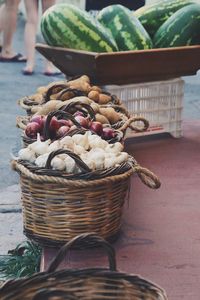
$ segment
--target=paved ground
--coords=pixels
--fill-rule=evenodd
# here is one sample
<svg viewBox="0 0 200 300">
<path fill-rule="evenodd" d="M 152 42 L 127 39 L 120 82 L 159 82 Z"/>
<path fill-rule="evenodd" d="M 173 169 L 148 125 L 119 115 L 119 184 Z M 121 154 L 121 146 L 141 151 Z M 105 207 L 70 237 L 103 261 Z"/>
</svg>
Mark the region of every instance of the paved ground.
<svg viewBox="0 0 200 300">
<path fill-rule="evenodd" d="M 43 75 L 42 72 L 43 58 L 37 53 L 37 62 L 34 76 L 26 76 L 22 75 L 21 70 L 23 68 L 23 64 L 15 63 L 0 63 L 0 101 L 1 105 L 0 112 L 0 139 L 1 143 L 0 152 L 0 170 L 1 174 L 0 185 L 0 220 L 1 228 L 0 232 L 1 236 L 0 243 L 0 253 L 4 253 L 22 239 L 23 239 L 22 232 L 21 217 L 19 201 L 20 196 L 18 183 L 19 179 L 17 175 L 10 169 L 10 163 L 11 153 L 15 152 L 20 147 L 20 131 L 15 126 L 15 119 L 17 115 L 21 115 L 25 113 L 17 105 L 17 99 L 35 92 L 35 91 L 38 86 L 45 85 L 49 82 L 60 79 L 60 77 L 49 78 Z M 185 88 L 185 93 L 183 117 L 185 119 L 199 119 L 200 113 L 200 101 L 199 97 L 200 93 L 200 73 L 199 75 L 184 78 L 186 83 Z M 22 18 L 19 19 L 18 29 L 14 41 L 15 47 L 17 51 L 23 52 L 23 30 L 24 22 Z"/>
</svg>

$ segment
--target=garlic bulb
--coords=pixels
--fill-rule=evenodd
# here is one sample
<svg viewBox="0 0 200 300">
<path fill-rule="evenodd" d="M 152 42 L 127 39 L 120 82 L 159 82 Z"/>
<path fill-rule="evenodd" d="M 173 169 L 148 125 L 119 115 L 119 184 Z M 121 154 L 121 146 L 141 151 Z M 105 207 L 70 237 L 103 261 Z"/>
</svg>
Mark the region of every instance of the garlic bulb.
<svg viewBox="0 0 200 300">
<path fill-rule="evenodd" d="M 106 152 L 110 152 L 115 153 L 117 154 L 123 150 L 123 145 L 121 143 L 117 142 L 113 144 L 108 144 L 106 148 L 105 149 Z"/>
<path fill-rule="evenodd" d="M 88 137 L 89 143 L 89 147 L 90 149 L 95 148 L 100 148 L 105 149 L 108 144 L 108 142 L 107 142 L 100 137 L 96 135 L 89 135 Z"/>
<path fill-rule="evenodd" d="M 73 136 L 72 137 L 73 140 L 76 145 L 80 145 L 80 146 L 84 147 L 85 150 L 88 150 L 89 148 L 89 144 L 88 137 L 89 133 L 87 131 L 84 135 L 80 134 L 76 134 Z"/>
<path fill-rule="evenodd" d="M 50 153 L 45 153 L 45 154 L 38 156 L 36 160 L 35 159 L 35 164 L 39 167 L 44 168 L 46 164 L 49 154 Z"/>
<path fill-rule="evenodd" d="M 128 160 L 129 155 L 127 155 L 129 154 L 125 152 L 121 152 L 118 156 L 115 157 L 115 161 L 116 163 L 114 164 L 120 164 Z"/>
<path fill-rule="evenodd" d="M 60 140 L 60 144 L 61 148 L 66 149 L 73 151 L 74 149 L 74 142 L 71 136 L 66 136 Z"/>
<path fill-rule="evenodd" d="M 65 169 L 68 174 L 74 173 L 76 165 L 75 161 L 69 156 L 67 154 L 64 160 L 65 165 Z"/>
<path fill-rule="evenodd" d="M 35 152 L 32 149 L 28 148 L 25 148 L 21 149 L 18 153 L 20 159 L 32 162 L 35 162 L 36 158 Z"/>
<path fill-rule="evenodd" d="M 83 161 L 91 170 L 95 170 L 95 163 L 93 159 L 92 160 L 88 152 L 84 153 L 82 153 L 81 156 L 80 156 Z"/>
<path fill-rule="evenodd" d="M 94 149 L 92 150 L 88 153 L 88 158 L 89 156 L 90 160 L 94 161 L 94 166 L 96 170 L 104 169 L 104 164 L 105 156 L 104 152 L 98 151 L 95 152 Z"/>
<path fill-rule="evenodd" d="M 107 169 L 115 166 L 116 162 L 116 158 L 114 157 L 108 157 L 110 158 L 106 157 L 104 161 L 104 168 Z"/>
<path fill-rule="evenodd" d="M 61 148 L 60 143 L 60 142 L 61 141 L 57 140 L 55 141 L 49 145 L 48 149 L 48 153 L 49 152 L 55 151 Z"/>
<path fill-rule="evenodd" d="M 80 146 L 82 145 L 76 145 L 75 143 L 74 148 L 74 153 L 78 155 L 80 155 L 85 152 L 86 152 L 84 148 L 85 147 Z"/>
<path fill-rule="evenodd" d="M 82 173 L 82 170 L 76 165 L 74 169 L 74 174 L 77 174 Z"/>
<path fill-rule="evenodd" d="M 48 152 L 48 148 L 51 141 L 50 139 L 43 142 L 42 142 L 40 138 L 40 134 L 37 134 L 37 141 L 29 145 L 28 148 L 34 151 L 37 156 L 40 155 L 44 154 Z"/>
<path fill-rule="evenodd" d="M 61 171 L 65 170 L 66 166 L 64 160 L 62 160 L 62 159 L 58 157 L 54 157 L 51 162 L 51 165 L 54 170 L 61 170 Z"/>
</svg>

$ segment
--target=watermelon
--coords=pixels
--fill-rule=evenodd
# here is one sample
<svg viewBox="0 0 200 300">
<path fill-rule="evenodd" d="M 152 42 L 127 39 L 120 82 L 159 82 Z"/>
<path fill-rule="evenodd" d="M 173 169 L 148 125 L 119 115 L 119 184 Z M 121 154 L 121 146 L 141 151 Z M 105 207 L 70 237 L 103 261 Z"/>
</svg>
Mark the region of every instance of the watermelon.
<svg viewBox="0 0 200 300">
<path fill-rule="evenodd" d="M 101 10 L 97 16 L 98 21 L 104 26 L 109 29 L 117 44 L 119 51 L 134 50 L 147 49 L 152 48 L 152 42 L 149 36 L 144 28 L 141 24 L 136 17 L 134 17 L 131 11 L 123 6 L 118 4 L 116 5 L 111 5 L 106 7 Z"/>
<path fill-rule="evenodd" d="M 158 48 L 185 46 L 191 45 L 200 44 L 200 4 L 193 4 L 182 8 L 175 13 L 159 28 L 154 37 L 153 42 L 155 47 Z"/>
<path fill-rule="evenodd" d="M 73 5 L 63 3 L 54 5 L 47 10 L 46 10 L 41 19 L 41 31 L 45 41 L 48 45 L 55 46 L 64 47 L 81 50 L 96 52 L 109 52 L 118 51 L 117 46 L 113 38 L 105 28 L 87 12 Z"/>
<path fill-rule="evenodd" d="M 200 3 L 200 0 L 163 0 L 147 5 L 146 5 L 137 10 L 133 13 L 140 21 L 151 37 L 155 36 L 154 35 L 162 24 L 172 15 L 177 11 L 182 8 L 188 5 L 196 3 Z"/>
</svg>

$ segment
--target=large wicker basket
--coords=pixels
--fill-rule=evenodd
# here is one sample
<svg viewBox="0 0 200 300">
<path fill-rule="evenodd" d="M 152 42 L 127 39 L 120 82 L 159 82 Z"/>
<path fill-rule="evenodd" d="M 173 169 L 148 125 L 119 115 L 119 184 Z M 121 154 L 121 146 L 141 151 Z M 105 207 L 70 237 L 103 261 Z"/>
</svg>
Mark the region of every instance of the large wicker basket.
<svg viewBox="0 0 200 300">
<path fill-rule="evenodd" d="M 23 161 L 13 161 L 12 165 L 15 170 L 20 173 L 20 180 L 22 196 L 24 231 L 26 236 L 43 245 L 56 246 L 63 244 L 79 234 L 92 231 L 95 232 L 107 240 L 112 241 L 117 238 L 121 225 L 122 208 L 130 186 L 130 178 L 133 173 L 137 173 L 143 182 L 152 188 L 157 188 L 161 185 L 159 179 L 150 171 L 138 165 L 134 159 L 130 157 L 130 161 L 122 164 L 118 167 L 100 171 L 91 171 L 82 160 L 78 159 L 76 154 L 72 155 L 80 169 L 84 170 L 82 174 L 71 175 L 58 171 L 50 169 L 50 164 L 51 160 L 55 155 L 65 153 L 71 155 L 69 151 L 65 150 L 57 150 L 50 155 L 47 161 L 46 168 L 42 169 L 28 164 Z"/>
<path fill-rule="evenodd" d="M 35 274 L 31 278 L 8 281 L 0 290 L 0 300 L 16 300 L 20 299 L 27 300 L 35 300 L 54 299 L 61 300 L 66 299 L 103 300 L 167 300 L 166 292 L 157 285 L 146 279 L 134 274 L 130 274 L 119 272 L 116 269 L 115 251 L 108 242 L 93 234 L 86 234 L 78 236 L 62 247 L 55 258 L 51 263 L 47 271 Z M 109 260 L 109 269 L 103 268 L 76 269 L 56 271 L 57 268 L 68 250 L 73 246 L 80 242 L 83 243 L 95 243 L 104 248 L 107 253 Z"/>
</svg>

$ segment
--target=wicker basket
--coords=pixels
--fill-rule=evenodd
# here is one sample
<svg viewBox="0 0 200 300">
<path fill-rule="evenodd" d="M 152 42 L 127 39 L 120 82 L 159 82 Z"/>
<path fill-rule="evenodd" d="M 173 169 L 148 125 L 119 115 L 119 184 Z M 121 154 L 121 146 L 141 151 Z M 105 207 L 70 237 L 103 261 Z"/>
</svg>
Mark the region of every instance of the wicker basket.
<svg viewBox="0 0 200 300">
<path fill-rule="evenodd" d="M 12 163 L 13 169 L 19 172 L 22 196 L 24 231 L 27 237 L 36 241 L 43 245 L 53 246 L 57 246 L 62 244 L 79 234 L 91 231 L 95 232 L 107 240 L 112 241 L 117 238 L 121 225 L 121 220 L 123 205 L 130 186 L 130 178 L 133 173 L 137 173 L 143 182 L 150 187 L 157 189 L 160 185 L 160 181 L 153 173 L 137 164 L 131 156 L 129 161 L 122 164 L 118 167 L 97 171 L 91 171 L 79 157 L 67 150 L 57 150 L 49 156 L 44 170 L 26 162 L 13 160 Z M 83 172 L 79 174 L 67 174 L 63 172 L 50 169 L 51 161 L 53 157 L 63 153 L 69 154 L 75 161 L 77 165 Z"/>
<path fill-rule="evenodd" d="M 168 300 L 165 291 L 152 282 L 137 275 L 118 272 L 116 268 L 115 252 L 111 245 L 101 238 L 92 234 L 86 234 L 78 236 L 62 247 L 55 258 L 51 263 L 47 271 L 45 272 L 38 273 L 27 279 L 24 278 L 7 282 L 0 290 L 0 296 L 1 300 L 16 300 L 20 299 L 27 300 L 34 300 L 55 299 L 61 300 L 66 299 L 73 299 L 96 300 L 100 299 L 109 300 Z M 80 242 L 83 243 L 91 242 L 103 247 L 108 256 L 109 262 L 109 269 L 105 268 L 75 269 L 55 271 L 62 261 L 65 255 L 70 248 Z"/>
<path fill-rule="evenodd" d="M 115 124 L 115 126 L 109 126 L 112 128 L 115 130 L 115 134 L 114 138 L 108 140 L 107 139 L 108 143 L 123 142 L 123 139 L 126 133 L 126 131 L 129 127 L 132 131 L 138 132 L 142 132 L 147 130 L 149 125 L 148 121 L 145 119 L 141 117 L 133 117 L 126 120 L 127 121 L 122 121 L 117 124 Z M 52 112 L 48 114 L 45 125 L 43 134 L 44 136 L 45 141 L 46 140 L 50 138 L 51 140 L 51 136 L 49 131 L 49 127 L 52 117 L 55 116 L 67 119 L 70 119 L 77 127 L 77 129 L 69 132 L 68 133 L 67 135 L 71 135 L 75 134 L 80 133 L 84 134 L 87 130 L 83 128 L 81 128 L 80 124 L 74 119 L 73 115 L 72 115 L 64 110 L 57 110 L 59 111 Z M 30 121 L 30 117 L 24 116 L 18 116 L 16 119 L 17 127 L 22 128 L 20 129 L 25 130 L 27 125 Z M 26 136 L 25 132 L 22 134 L 23 146 L 26 147 L 30 144 L 36 141 L 36 139 L 31 138 L 27 136 Z M 89 110 L 88 113 L 90 117 L 91 120 L 95 120 L 95 116 L 93 111 Z M 137 124 L 142 122 L 142 126 Z M 86 105 L 81 104 L 81 107 Z M 110 125 L 108 125 L 107 124 L 103 127 L 108 126 Z M 133 125 L 135 123 L 138 125 Z M 92 109 L 89 106 L 88 108 Z M 77 102 L 76 105 L 78 104 Z"/>
<path fill-rule="evenodd" d="M 35 108 L 40 107 L 47 102 L 51 100 L 57 100 L 66 101 L 71 99 L 75 97 L 84 96 L 88 97 L 87 93 L 81 90 L 73 88 L 71 88 L 67 85 L 67 81 L 66 83 L 62 82 L 57 82 L 59 83 L 51 83 L 49 87 L 44 94 L 39 94 L 39 100 L 38 98 L 38 94 L 23 97 L 20 99 L 18 101 L 19 106 L 25 110 L 26 110 L 27 115 L 32 115 L 36 112 Z M 113 95 L 107 91 L 102 90 L 102 94 L 109 96 L 110 100 L 107 104 L 113 106 L 117 105 L 121 106 L 121 102 L 119 99 L 116 95 Z"/>
</svg>

